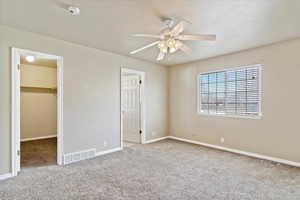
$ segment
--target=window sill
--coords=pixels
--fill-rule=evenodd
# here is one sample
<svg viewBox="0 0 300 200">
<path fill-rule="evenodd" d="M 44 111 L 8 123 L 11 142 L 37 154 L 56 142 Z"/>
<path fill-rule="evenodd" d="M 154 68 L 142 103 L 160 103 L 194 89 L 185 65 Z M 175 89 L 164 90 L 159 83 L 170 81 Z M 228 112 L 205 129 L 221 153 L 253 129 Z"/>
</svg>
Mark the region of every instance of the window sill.
<svg viewBox="0 0 300 200">
<path fill-rule="evenodd" d="M 217 117 L 232 118 L 248 119 L 253 119 L 257 120 L 262 119 L 262 114 L 260 114 L 256 116 L 247 116 L 233 115 L 217 114 L 210 114 L 198 112 L 198 115 L 210 117 Z"/>
</svg>

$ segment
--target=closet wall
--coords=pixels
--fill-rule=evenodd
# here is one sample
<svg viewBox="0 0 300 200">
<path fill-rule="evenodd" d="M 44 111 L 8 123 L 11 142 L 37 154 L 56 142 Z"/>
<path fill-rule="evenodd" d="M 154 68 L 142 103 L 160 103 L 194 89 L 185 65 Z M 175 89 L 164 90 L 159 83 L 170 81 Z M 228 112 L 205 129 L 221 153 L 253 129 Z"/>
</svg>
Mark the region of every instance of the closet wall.
<svg viewBox="0 0 300 200">
<path fill-rule="evenodd" d="M 57 134 L 57 109 L 56 76 L 56 67 L 43 66 L 39 65 L 35 65 L 21 64 L 21 140 L 27 140 L 48 137 L 55 137 Z"/>
</svg>

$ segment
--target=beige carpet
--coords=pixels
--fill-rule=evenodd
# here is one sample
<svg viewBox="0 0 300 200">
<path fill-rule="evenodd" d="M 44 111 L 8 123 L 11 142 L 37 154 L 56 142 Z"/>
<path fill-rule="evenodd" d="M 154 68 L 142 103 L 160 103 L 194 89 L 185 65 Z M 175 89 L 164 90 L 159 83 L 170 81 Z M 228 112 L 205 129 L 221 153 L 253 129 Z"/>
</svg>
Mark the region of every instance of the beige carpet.
<svg viewBox="0 0 300 200">
<path fill-rule="evenodd" d="M 26 168 L 43 166 L 52 165 L 56 165 L 57 161 L 57 139 L 55 138 L 51 138 L 49 139 L 45 139 L 30 141 L 25 142 L 21 142 L 21 168 Z"/>
<path fill-rule="evenodd" d="M 92 159 L 65 166 L 51 166 L 25 169 L 18 177 L 0 182 L 0 200 L 25 200 L 29 199 L 46 200 L 62 199 L 69 200 L 89 200 L 176 200 L 300 200 L 300 169 L 259 160 L 189 144 L 168 140 L 157 143 L 127 147 L 122 152 L 118 152 Z"/>
<path fill-rule="evenodd" d="M 127 141 L 123 141 L 123 146 L 126 147 L 131 147 L 135 145 L 138 145 L 138 143 L 135 143 Z"/>
</svg>

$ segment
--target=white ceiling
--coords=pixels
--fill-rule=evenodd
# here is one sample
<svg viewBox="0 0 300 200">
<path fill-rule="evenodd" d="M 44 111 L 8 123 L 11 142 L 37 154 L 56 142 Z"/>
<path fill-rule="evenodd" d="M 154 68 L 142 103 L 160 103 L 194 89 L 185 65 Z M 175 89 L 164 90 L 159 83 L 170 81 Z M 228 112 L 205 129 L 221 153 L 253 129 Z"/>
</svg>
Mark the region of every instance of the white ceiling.
<svg viewBox="0 0 300 200">
<path fill-rule="evenodd" d="M 68 41 L 129 56 L 129 52 L 155 40 L 143 38 L 134 38 L 129 35 L 136 33 L 157 33 L 162 29 L 161 17 L 183 18 L 193 23 L 186 28 L 186 33 L 217 34 L 217 42 L 194 41 L 186 43 L 193 49 L 193 53 L 189 55 L 179 52 L 158 63 L 168 65 L 182 63 L 229 53 L 298 37 L 300 36 L 299 20 L 300 16 L 300 0 L 294 0 L 67 0 L 0 0 L 0 23 L 11 26 L 51 36 Z M 132 56 L 137 58 L 154 62 L 158 52 L 158 48 L 153 48 Z M 69 4 L 78 5 L 81 9 L 81 16 L 71 16 L 62 8 Z"/>
<path fill-rule="evenodd" d="M 37 58 L 34 59 L 36 60 L 32 62 L 28 62 L 26 59 L 26 56 L 22 56 L 21 54 L 21 58 L 20 63 L 23 64 L 31 65 L 44 66 L 54 68 L 58 67 L 57 66 L 57 60 L 53 59 Z"/>
</svg>

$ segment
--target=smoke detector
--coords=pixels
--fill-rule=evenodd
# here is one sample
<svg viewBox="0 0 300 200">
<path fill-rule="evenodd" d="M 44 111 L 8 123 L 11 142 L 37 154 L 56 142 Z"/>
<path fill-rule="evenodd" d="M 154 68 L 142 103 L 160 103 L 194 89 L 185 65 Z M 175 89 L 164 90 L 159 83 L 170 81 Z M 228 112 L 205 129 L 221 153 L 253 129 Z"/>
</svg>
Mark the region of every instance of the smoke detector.
<svg viewBox="0 0 300 200">
<path fill-rule="evenodd" d="M 80 9 L 77 7 L 73 6 L 69 6 L 68 9 L 68 11 L 71 15 L 76 16 L 80 14 Z"/>
</svg>

